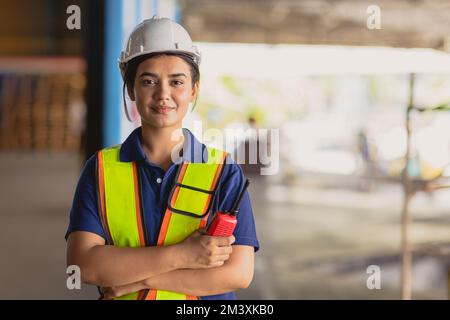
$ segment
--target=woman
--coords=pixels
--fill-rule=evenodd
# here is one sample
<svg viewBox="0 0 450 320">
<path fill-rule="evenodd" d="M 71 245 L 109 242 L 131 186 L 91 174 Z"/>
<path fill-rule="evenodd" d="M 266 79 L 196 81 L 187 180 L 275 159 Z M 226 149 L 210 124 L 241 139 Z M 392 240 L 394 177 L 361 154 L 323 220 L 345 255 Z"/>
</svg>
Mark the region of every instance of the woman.
<svg viewBox="0 0 450 320">
<path fill-rule="evenodd" d="M 66 235 L 67 242 L 67 264 L 80 266 L 82 281 L 100 287 L 103 299 L 123 298 L 134 299 L 234 299 L 234 290 L 248 287 L 253 277 L 254 253 L 259 248 L 250 200 L 246 192 L 240 206 L 237 225 L 232 237 L 207 236 L 204 229 L 213 217 L 214 212 L 230 210 L 244 183 L 243 171 L 226 154 L 201 144 L 188 129 L 182 129 L 182 120 L 196 99 L 199 86 L 199 69 L 200 55 L 184 28 L 169 19 L 155 16 L 137 26 L 130 36 L 119 63 L 125 87 L 131 100 L 135 101 L 143 125 L 131 133 L 122 145 L 102 150 L 88 160 L 79 179 L 70 215 L 70 221 Z"/>
</svg>

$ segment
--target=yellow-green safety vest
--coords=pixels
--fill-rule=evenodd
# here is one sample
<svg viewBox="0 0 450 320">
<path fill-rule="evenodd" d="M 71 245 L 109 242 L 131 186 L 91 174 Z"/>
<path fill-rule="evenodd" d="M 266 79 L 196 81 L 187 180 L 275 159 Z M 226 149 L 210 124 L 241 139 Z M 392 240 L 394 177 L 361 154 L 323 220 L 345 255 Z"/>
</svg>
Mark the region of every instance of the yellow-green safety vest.
<svg viewBox="0 0 450 320">
<path fill-rule="evenodd" d="M 103 149 L 97 153 L 97 187 L 98 209 L 107 239 L 107 244 L 122 247 L 142 247 L 150 245 L 146 242 L 144 219 L 142 208 L 141 186 L 138 169 L 135 162 L 121 162 L 119 158 L 120 145 Z M 185 160 L 180 164 L 168 199 L 168 203 L 159 232 L 157 246 L 177 244 L 182 241 L 196 230 L 205 227 L 209 216 L 212 202 L 218 182 L 222 173 L 227 153 L 213 148 L 207 148 L 208 154 L 208 159 L 206 163 L 192 163 Z M 120 297 L 117 299 L 136 300 L 188 300 L 198 298 L 181 293 L 150 289 L 152 290 L 143 290 Z"/>
</svg>

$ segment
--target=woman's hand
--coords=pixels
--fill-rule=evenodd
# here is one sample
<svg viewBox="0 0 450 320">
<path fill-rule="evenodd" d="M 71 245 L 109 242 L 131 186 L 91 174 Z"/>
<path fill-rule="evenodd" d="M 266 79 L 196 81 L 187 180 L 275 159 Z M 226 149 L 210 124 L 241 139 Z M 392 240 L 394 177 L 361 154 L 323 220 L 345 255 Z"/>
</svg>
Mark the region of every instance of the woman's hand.
<svg viewBox="0 0 450 320">
<path fill-rule="evenodd" d="M 101 289 L 102 295 L 99 300 L 112 300 L 115 298 L 120 296 L 117 291 L 117 287 L 102 287 Z"/>
<path fill-rule="evenodd" d="M 196 231 L 182 242 L 176 245 L 178 247 L 179 257 L 181 261 L 180 265 L 180 269 L 203 269 L 222 266 L 230 257 L 232 250 L 232 245 L 235 240 L 235 236 L 223 237 L 208 236 L 205 229 L 201 229 Z M 122 286 L 108 287 L 102 287 L 101 290 L 103 294 L 100 300 L 110 300 L 137 291 L 150 288 L 150 282 L 151 278 L 139 282 Z"/>
<path fill-rule="evenodd" d="M 108 287 L 104 287 L 100 288 L 101 292 L 102 292 L 102 296 L 99 300 L 110 300 L 135 292 L 145 289 L 147 289 L 145 280 L 140 282 L 139 282 L 121 286 Z"/>
<path fill-rule="evenodd" d="M 226 260 L 228 260 L 232 251 L 232 245 L 235 240 L 235 236 L 225 237 L 208 236 L 205 229 L 200 229 L 195 232 L 178 245 L 180 253 L 180 258 L 182 262 L 183 268 L 192 269 L 202 269 L 222 266 Z"/>
</svg>

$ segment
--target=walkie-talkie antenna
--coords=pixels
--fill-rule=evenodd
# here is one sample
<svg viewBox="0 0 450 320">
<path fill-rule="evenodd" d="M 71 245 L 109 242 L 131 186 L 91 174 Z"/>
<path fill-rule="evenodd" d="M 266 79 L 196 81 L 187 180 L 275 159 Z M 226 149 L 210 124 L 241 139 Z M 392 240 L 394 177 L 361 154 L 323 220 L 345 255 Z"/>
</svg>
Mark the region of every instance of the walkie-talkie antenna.
<svg viewBox="0 0 450 320">
<path fill-rule="evenodd" d="M 235 203 L 230 213 L 230 214 L 234 216 L 237 215 L 239 206 L 242 200 L 244 194 L 250 182 L 247 178 L 244 185 L 244 186 Z"/>
</svg>

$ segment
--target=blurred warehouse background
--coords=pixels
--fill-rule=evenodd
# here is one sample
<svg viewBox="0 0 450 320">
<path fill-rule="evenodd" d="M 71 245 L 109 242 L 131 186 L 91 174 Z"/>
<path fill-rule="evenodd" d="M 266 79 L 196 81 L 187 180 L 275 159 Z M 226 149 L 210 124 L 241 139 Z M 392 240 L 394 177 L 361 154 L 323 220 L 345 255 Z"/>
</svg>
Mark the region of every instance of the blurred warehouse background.
<svg viewBox="0 0 450 320">
<path fill-rule="evenodd" d="M 203 129 L 216 128 L 223 130 L 254 128 L 279 129 L 279 168 L 275 175 L 259 176 L 260 165 L 243 165 L 244 170 L 255 182 L 249 187 L 262 250 L 256 255 L 255 278 L 250 288 L 238 293 L 239 298 L 266 299 L 448 299 L 450 284 L 450 2 L 438 0 L 361 1 L 353 0 L 194 0 L 61 0 L 0 0 L 0 248 L 3 258 L 0 263 L 0 299 L 91 299 L 97 296 L 95 288 L 83 284 L 82 290 L 68 290 L 66 286 L 65 243 L 64 238 L 74 190 L 84 161 L 100 148 L 122 142 L 132 129 L 139 125 L 135 109 L 130 109 L 135 122 L 128 122 L 123 111 L 121 81 L 117 60 L 125 38 L 137 23 L 156 14 L 174 19 L 186 27 L 202 52 L 200 96 L 195 110 L 185 123 L 191 129 L 197 119 L 201 121 Z M 368 266 L 380 267 L 381 289 L 368 289 Z M 67 28 L 75 12 L 79 9 L 81 20 L 80 29 Z M 380 29 L 369 26 L 378 17 Z M 238 136 L 243 145 L 249 142 L 248 137 Z"/>
</svg>

